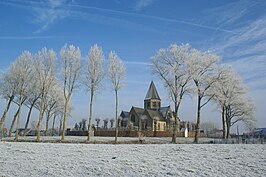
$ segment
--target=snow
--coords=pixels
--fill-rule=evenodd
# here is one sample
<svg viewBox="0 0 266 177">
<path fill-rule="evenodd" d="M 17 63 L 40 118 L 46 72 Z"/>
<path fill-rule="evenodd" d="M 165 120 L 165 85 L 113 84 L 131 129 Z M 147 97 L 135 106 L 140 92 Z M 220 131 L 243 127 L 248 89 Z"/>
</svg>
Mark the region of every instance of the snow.
<svg viewBox="0 0 266 177">
<path fill-rule="evenodd" d="M 131 144 L 112 145 L 110 144 L 72 144 L 50 143 L 30 143 L 22 142 L 18 143 L 10 142 L 0 142 L 0 176 L 266 176 L 266 144 L 236 144 L 232 145 L 226 144 L 147 144 L 143 145 Z"/>
</svg>

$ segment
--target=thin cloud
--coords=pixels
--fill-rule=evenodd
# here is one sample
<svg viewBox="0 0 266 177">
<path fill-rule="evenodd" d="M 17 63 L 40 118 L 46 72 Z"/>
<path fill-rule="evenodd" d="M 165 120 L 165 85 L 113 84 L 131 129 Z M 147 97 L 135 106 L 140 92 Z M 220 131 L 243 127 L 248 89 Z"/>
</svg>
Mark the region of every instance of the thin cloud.
<svg viewBox="0 0 266 177">
<path fill-rule="evenodd" d="M 234 34 L 234 31 L 232 31 L 225 29 L 221 28 L 217 29 L 217 27 L 187 21 L 183 20 L 178 20 L 174 19 L 166 18 L 150 15 L 146 15 L 137 13 L 121 11 L 102 8 L 90 6 L 81 5 L 77 4 L 69 3 L 68 4 L 60 3 L 60 5 L 55 6 L 55 4 L 49 6 L 49 4 L 45 6 L 41 6 L 37 3 L 33 1 L 23 1 L 25 2 L 18 1 L 14 0 L 16 1 L 9 1 L 8 3 L 4 2 L 0 2 L 0 3 L 8 5 L 10 5 L 18 7 L 31 7 L 41 11 L 39 15 L 39 20 L 44 19 L 48 19 L 48 16 L 52 18 L 46 23 L 42 25 L 42 28 L 44 28 L 37 32 L 40 32 L 46 30 L 57 20 L 65 18 L 70 15 L 69 12 L 73 12 L 73 8 L 78 8 L 78 10 L 87 9 L 93 10 L 96 11 L 104 16 L 108 16 L 108 18 L 110 14 L 115 15 L 121 15 L 134 17 L 139 18 L 143 18 L 160 21 L 162 22 L 175 23 L 187 25 L 210 30 L 217 31 Z M 118 20 L 118 17 L 114 17 L 112 18 L 117 18 Z"/>
<path fill-rule="evenodd" d="M 42 39 L 46 39 L 61 38 L 65 38 L 65 36 L 0 36 L 0 39 L 3 40 L 29 40 Z"/>
<path fill-rule="evenodd" d="M 154 0 L 138 0 L 134 9 L 138 11 L 143 9 L 144 8 L 154 3 L 156 1 Z"/>
<path fill-rule="evenodd" d="M 67 0 L 51 0 L 38 2 L 32 1 L 26 1 L 11 0 L 4 2 L 0 2 L 2 4 L 11 6 L 19 8 L 23 8 L 28 10 L 30 9 L 34 17 L 31 21 L 32 22 L 36 24 L 40 25 L 40 28 L 35 31 L 34 30 L 34 34 L 38 34 L 42 32 L 46 31 L 57 21 L 61 19 L 63 19 L 69 16 L 69 10 L 65 4 L 67 4 L 72 3 Z"/>
<path fill-rule="evenodd" d="M 146 66 L 150 66 L 153 64 L 146 62 L 139 62 L 129 61 L 125 61 L 123 62 L 127 65 L 137 65 Z"/>
<path fill-rule="evenodd" d="M 227 58 L 237 58 L 242 57 L 245 55 L 258 55 L 259 53 L 266 56 L 266 51 L 261 49 L 266 45 L 266 16 L 263 17 L 259 19 L 257 19 L 243 27 L 235 29 L 238 33 L 237 35 L 233 35 L 223 36 L 224 40 L 220 41 L 216 41 L 216 43 L 212 49 L 214 51 L 226 57 Z M 230 53 L 230 55 L 227 54 Z"/>
<path fill-rule="evenodd" d="M 34 34 L 38 34 L 49 29 L 51 25 L 57 21 L 58 20 L 66 18 L 69 14 L 67 9 L 62 9 L 63 4 L 68 2 L 65 0 L 56 0 L 58 1 L 51 0 L 47 1 L 49 2 L 43 3 L 45 2 L 40 3 L 40 6 L 38 7 L 33 8 L 35 18 L 35 22 L 39 24 L 41 24 L 41 28 L 35 31 Z"/>
</svg>

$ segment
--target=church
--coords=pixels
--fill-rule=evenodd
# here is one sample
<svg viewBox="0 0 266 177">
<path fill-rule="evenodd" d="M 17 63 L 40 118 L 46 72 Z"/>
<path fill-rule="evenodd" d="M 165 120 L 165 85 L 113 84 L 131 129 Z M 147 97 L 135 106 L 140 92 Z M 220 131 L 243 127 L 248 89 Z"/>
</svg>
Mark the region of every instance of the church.
<svg viewBox="0 0 266 177">
<path fill-rule="evenodd" d="M 161 105 L 161 100 L 158 93 L 153 81 L 150 84 L 148 91 L 144 100 L 144 108 L 141 108 L 132 106 L 131 110 L 129 112 L 125 111 L 122 111 L 120 115 L 121 121 L 121 127 L 126 128 L 142 130 L 161 131 L 165 131 L 171 129 L 172 126 L 174 122 L 174 116 L 170 106 L 171 105 L 163 107 Z"/>
</svg>

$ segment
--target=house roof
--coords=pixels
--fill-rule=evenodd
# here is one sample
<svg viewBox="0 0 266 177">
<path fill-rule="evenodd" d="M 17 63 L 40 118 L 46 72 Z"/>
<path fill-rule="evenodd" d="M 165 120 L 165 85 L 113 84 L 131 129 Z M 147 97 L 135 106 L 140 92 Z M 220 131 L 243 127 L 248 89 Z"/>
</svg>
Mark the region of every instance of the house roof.
<svg viewBox="0 0 266 177">
<path fill-rule="evenodd" d="M 255 131 L 259 131 L 264 134 L 266 134 L 266 128 L 256 128 Z"/>
<path fill-rule="evenodd" d="M 168 111 L 170 107 L 171 106 L 166 106 L 168 107 L 161 107 L 159 110 L 163 117 L 166 118 L 167 116 Z"/>
<path fill-rule="evenodd" d="M 154 99 L 156 99 L 161 100 L 158 93 L 156 88 L 153 82 L 154 81 L 152 81 L 149 87 L 148 91 L 146 95 L 145 100 Z"/>
</svg>

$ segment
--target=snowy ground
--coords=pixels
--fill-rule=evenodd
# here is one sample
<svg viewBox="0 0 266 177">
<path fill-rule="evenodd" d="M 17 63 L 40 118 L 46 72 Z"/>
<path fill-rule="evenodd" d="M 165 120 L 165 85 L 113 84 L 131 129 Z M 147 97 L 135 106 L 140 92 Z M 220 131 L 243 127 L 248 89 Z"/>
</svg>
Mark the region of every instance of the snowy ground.
<svg viewBox="0 0 266 177">
<path fill-rule="evenodd" d="M 126 144 L 121 145 L 99 144 L 71 144 L 49 143 L 28 143 L 0 142 L 0 176 L 266 176 L 266 145 L 237 144 L 232 145 L 220 144 L 165 144 L 150 144 L 146 145 Z"/>
</svg>

